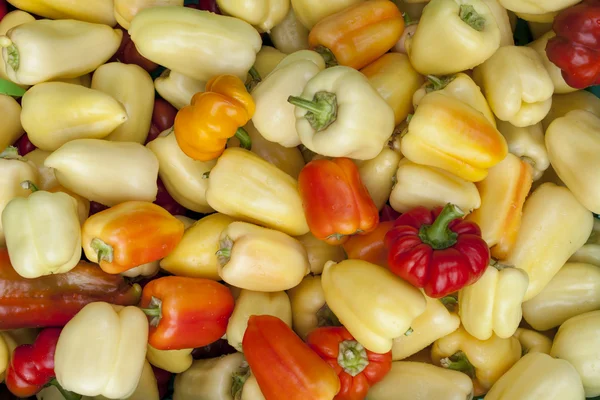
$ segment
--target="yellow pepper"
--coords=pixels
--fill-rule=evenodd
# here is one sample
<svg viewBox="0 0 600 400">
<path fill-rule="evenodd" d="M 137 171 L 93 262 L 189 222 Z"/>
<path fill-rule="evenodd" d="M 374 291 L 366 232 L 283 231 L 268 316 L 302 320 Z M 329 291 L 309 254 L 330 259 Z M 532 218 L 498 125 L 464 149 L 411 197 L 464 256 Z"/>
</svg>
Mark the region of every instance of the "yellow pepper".
<svg viewBox="0 0 600 400">
<path fill-rule="evenodd" d="M 145 143 L 150 129 L 154 103 L 154 85 L 151 77 L 145 70 L 137 65 L 115 62 L 102 65 L 94 72 L 90 88 L 106 93 L 122 104 L 126 110 L 127 120 L 111 132 L 105 139 L 113 141 Z"/>
<path fill-rule="evenodd" d="M 326 1 L 314 0 L 291 0 L 291 4 L 297 18 L 300 23 L 309 30 L 313 28 L 318 22 L 329 16 L 337 13 L 355 4 L 362 2 L 363 0 L 330 0 Z"/>
<path fill-rule="evenodd" d="M 533 48 L 538 54 L 545 68 L 553 83 L 555 93 L 561 94 L 574 92 L 578 89 L 573 88 L 567 84 L 562 76 L 562 72 L 561 69 L 551 62 L 546 54 L 546 46 L 549 40 L 557 35 L 551 30 L 527 45 L 527 47 Z"/>
<path fill-rule="evenodd" d="M 73 20 L 49 20 L 43 19 L 19 25 L 0 37 L 0 45 L 8 79 L 16 83 L 32 85 L 57 78 L 75 78 L 93 71 L 108 60 L 116 51 L 121 43 L 122 31 L 105 25 Z"/>
<path fill-rule="evenodd" d="M 460 327 L 460 317 L 454 312 L 449 311 L 442 299 L 436 299 L 425 296 L 427 305 L 424 313 L 419 316 L 412 322 L 410 334 L 405 334 L 398 337 L 393 340 L 392 354 L 393 360 L 402 360 L 415 354 L 424 349 L 436 341 L 450 334 Z"/>
<path fill-rule="evenodd" d="M 251 152 L 241 148 L 230 148 L 225 150 L 210 173 L 206 197 L 210 206 L 217 211 L 245 221 L 256 223 L 296 236 L 303 235 L 309 231 L 297 186 L 297 181 L 273 165 Z"/>
<path fill-rule="evenodd" d="M 538 352 L 546 354 L 550 354 L 552 344 L 552 340 L 543 334 L 533 330 L 521 328 L 518 328 L 515 332 L 514 336 L 518 339 L 521 344 L 522 350 L 522 354 L 524 355 L 529 353 Z"/>
<path fill-rule="evenodd" d="M 102 139 L 108 136 L 111 132 L 130 120 L 124 106 L 108 94 L 78 85 L 60 82 L 49 82 L 36 85 L 27 91 L 22 99 L 21 121 L 30 141 L 38 148 L 48 151 L 54 151 L 69 141 L 77 139 Z M 149 123 L 145 133 L 148 134 Z"/>
<path fill-rule="evenodd" d="M 407 55 L 399 53 L 388 53 L 360 70 L 369 80 L 371 84 L 394 111 L 395 123 L 397 125 L 407 117 L 409 113 L 413 111 L 412 98 L 414 94 L 424 82 L 424 78 L 413 68 Z"/>
<path fill-rule="evenodd" d="M 168 6 L 184 6 L 184 0 L 114 0 L 114 17 L 119 25 L 126 29 L 130 29 L 131 22 L 137 13 L 144 9 L 153 7 Z"/>
<path fill-rule="evenodd" d="M 258 75 L 261 79 L 266 77 L 286 56 L 287 54 L 282 52 L 275 48 L 270 46 L 262 46 L 260 50 L 257 54 L 255 63 L 253 67 Z"/>
<path fill-rule="evenodd" d="M 113 0 L 90 0 L 82 1 L 62 0 L 10 0 L 9 2 L 17 8 L 28 12 L 34 14 L 51 19 L 70 19 L 114 26 L 116 23 L 113 13 Z"/>
<path fill-rule="evenodd" d="M 91 87 L 92 75 L 91 73 L 77 77 L 73 78 L 60 78 L 54 79 L 51 81 L 56 82 L 60 82 L 74 84 L 82 86 L 89 88 Z"/>
<path fill-rule="evenodd" d="M 571 111 L 576 110 L 583 110 L 588 111 L 599 117 L 600 115 L 600 99 L 590 92 L 583 90 L 578 91 L 566 94 L 555 94 L 552 98 L 552 106 L 549 113 L 542 122 L 544 130 L 545 131 L 552 122 L 556 119 L 564 116 Z"/>
<path fill-rule="evenodd" d="M 327 261 L 332 261 L 339 262 L 347 258 L 346 257 L 343 247 L 339 245 L 331 245 L 324 241 L 317 239 L 310 231 L 306 234 L 295 238 L 304 246 L 307 253 L 310 266 L 310 272 L 317 275 L 322 273 L 324 266 Z"/>
<path fill-rule="evenodd" d="M 433 346 L 431 351 L 433 363 L 446 368 L 463 372 L 470 376 L 473 381 L 474 389 L 474 395 L 478 396 L 484 393 L 521 358 L 521 346 L 518 340 L 512 337 L 502 339 L 495 335 L 485 341 L 479 340 L 469 334 L 462 326 L 451 334 L 436 341 Z"/>
<path fill-rule="evenodd" d="M 221 233 L 217 255 L 219 263 L 219 275 L 223 281 L 239 288 L 264 292 L 275 292 L 290 289 L 298 285 L 311 270 L 306 251 L 300 242 L 282 232 L 244 222 L 232 222 Z"/>
<path fill-rule="evenodd" d="M 507 257 L 502 263 L 522 269 L 529 275 L 529 284 L 524 301 L 530 300 L 541 292 L 575 251 L 584 244 L 592 231 L 593 221 L 593 215 L 581 205 L 567 188 L 557 186 L 551 183 L 545 183 L 538 187 L 525 202 L 521 224 L 515 245 Z"/>
<path fill-rule="evenodd" d="M 24 132 L 20 119 L 21 113 L 21 107 L 17 101 L 13 97 L 5 95 L 0 95 L 0 108 L 2 111 L 2 123 L 0 126 L 0 151 L 2 151 L 15 142 Z"/>
<path fill-rule="evenodd" d="M 184 229 L 186 230 L 192 226 L 197 220 L 194 219 L 186 216 L 184 215 L 175 215 L 176 218 L 181 221 L 184 225 Z"/>
<path fill-rule="evenodd" d="M 600 267 L 590 264 L 574 262 L 567 262 L 541 292 L 536 296 L 522 305 L 524 319 L 532 327 L 539 331 L 545 331 L 560 325 L 570 318 L 591 311 L 600 309 Z"/>
<path fill-rule="evenodd" d="M 44 166 L 45 159 L 52 153 L 38 149 L 36 149 L 26 154 L 28 155 L 23 158 L 30 162 L 37 167 L 38 175 L 37 185 L 39 189 L 44 190 L 49 190 L 57 186 L 60 186 L 56 178 L 53 168 L 51 168 Z"/>
<path fill-rule="evenodd" d="M 378 156 L 370 160 L 353 160 L 358 167 L 361 180 L 367 189 L 376 207 L 380 209 L 386 204 L 390 197 L 394 183 L 395 175 L 402 157 L 400 153 L 385 146 Z"/>
<path fill-rule="evenodd" d="M 140 380 L 145 361 L 148 333 L 148 321 L 144 313 L 137 307 L 117 307 L 104 302 L 95 302 L 87 305 L 63 328 L 58 341 L 54 358 L 56 378 L 62 387 L 69 391 L 88 396 L 96 396 L 101 395 L 111 399 L 126 398 L 133 394 Z"/>
<path fill-rule="evenodd" d="M 325 296 L 320 275 L 307 275 L 299 285 L 288 291 L 289 298 L 292 312 L 292 326 L 294 331 L 304 340 L 310 332 L 318 327 L 339 325 L 337 318 L 329 308 L 326 303 Z"/>
<path fill-rule="evenodd" d="M 11 29 L 19 25 L 30 22 L 35 21 L 35 17 L 28 13 L 24 11 L 20 10 L 14 10 L 5 15 L 0 21 L 0 35 L 5 35 Z M 6 72 L 6 68 L 5 64 L 2 59 L 1 50 L 0 52 L 0 78 L 9 80 Z M 29 88 L 29 85 L 18 85 L 25 89 Z"/>
<path fill-rule="evenodd" d="M 474 70 L 474 79 L 483 90 L 485 96 L 493 112 L 500 120 L 507 121 L 516 126 L 523 127 L 535 124 L 541 121 L 548 113 L 552 104 L 552 95 L 554 91 L 554 84 L 544 66 L 543 61 L 534 49 L 521 46 L 503 46 L 495 54 Z"/>
<path fill-rule="evenodd" d="M 192 353 L 193 349 L 169 350 L 159 350 L 148 344 L 146 356 L 149 363 L 168 372 L 175 373 L 181 373 L 187 370 L 192 364 L 193 360 Z"/>
<path fill-rule="evenodd" d="M 292 312 L 289 298 L 285 291 L 281 291 L 268 293 L 246 290 L 242 290 L 236 300 L 234 309 L 228 321 L 226 335 L 229 345 L 243 353 L 242 342 L 248 323 L 249 317 L 253 315 L 269 315 L 277 317 L 291 327 L 292 325 Z"/>
<path fill-rule="evenodd" d="M 499 0 L 482 0 L 489 8 L 495 19 L 499 29 L 501 38 L 500 41 L 500 47 L 505 46 L 509 46 L 514 45 L 513 28 L 512 28 L 508 11 L 500 4 Z"/>
<path fill-rule="evenodd" d="M 88 199 L 107 206 L 112 206 L 127 201 L 135 200 L 152 202 L 156 199 L 157 191 L 158 161 L 151 151 L 139 143 L 114 142 L 96 139 L 79 139 L 68 142 L 46 158 L 44 165 L 54 169 L 57 180 L 64 187 Z"/>
<path fill-rule="evenodd" d="M 474 222 L 480 227 L 483 238 L 491 249 L 492 256 L 501 259 L 506 257 L 515 244 L 521 223 L 521 215 L 524 203 L 532 184 L 532 168 L 528 163 L 509 153 L 503 161 L 489 170 L 488 176 L 482 181 L 477 183 L 477 188 L 481 197 L 481 206 L 465 218 L 468 220 Z"/>
<path fill-rule="evenodd" d="M 214 211 L 208 204 L 206 197 L 206 191 L 208 184 L 208 179 L 204 178 L 203 174 L 209 171 L 216 164 L 216 160 L 204 161 L 195 160 L 187 156 L 179 147 L 172 129 L 169 129 L 147 144 L 147 148 L 151 150 L 158 159 L 159 167 L 158 173 L 169 194 L 180 204 L 186 208 L 199 213 L 209 213 Z"/>
<path fill-rule="evenodd" d="M 585 244 L 580 248 L 572 255 L 568 261 L 570 262 L 591 264 L 600 267 L 600 220 L 595 218 L 593 225 L 593 230 Z"/>
<path fill-rule="evenodd" d="M 492 56 L 499 47 L 501 38 L 500 30 L 496 18 L 486 3 L 482 0 L 431 0 L 424 9 L 418 25 L 414 35 L 406 40 L 405 45 L 412 64 L 418 72 L 424 75 L 448 75 L 470 69 L 482 63 Z"/>
<path fill-rule="evenodd" d="M 550 1 L 546 0 L 499 0 L 500 4 L 507 9 L 516 13 L 538 15 L 562 10 L 578 3 L 580 0 L 554 0 Z"/>
<path fill-rule="evenodd" d="M 286 54 L 309 48 L 308 40 L 309 30 L 301 24 L 297 18 L 293 8 L 290 8 L 289 11 L 284 19 L 273 27 L 269 35 L 276 49 Z"/>
<path fill-rule="evenodd" d="M 346 260 L 339 263 L 331 261 L 325 264 L 322 276 L 322 285 L 328 307 L 355 338 L 368 350 L 378 353 L 386 353 L 392 349 L 393 339 L 407 333 L 415 319 L 426 311 L 426 301 L 424 295 L 417 289 L 396 276 L 386 268 L 360 260 Z"/>
<path fill-rule="evenodd" d="M 120 273 L 120 275 L 131 278 L 147 277 L 151 277 L 157 274 L 160 268 L 160 260 L 154 260 L 156 261 L 149 262 L 130 269 Z"/>
<path fill-rule="evenodd" d="M 533 181 L 537 181 L 548 168 L 550 164 L 544 140 L 544 130 L 541 123 L 539 123 L 525 127 L 517 127 L 505 121 L 498 121 L 498 129 L 505 138 L 508 144 L 509 152 L 531 165 L 532 169 L 532 177 Z"/>
<path fill-rule="evenodd" d="M 236 0 L 215 0 L 220 10 L 226 14 L 240 19 L 254 26 L 260 32 L 269 32 L 275 26 L 284 20 L 290 9 L 290 0 L 256 0 L 252 1 Z"/>
<path fill-rule="evenodd" d="M 243 385 L 240 400 L 266 400 L 264 396 L 261 391 L 255 376 L 250 373 Z"/>
<path fill-rule="evenodd" d="M 559 14 L 559 11 L 550 11 L 552 12 L 536 13 L 515 12 L 515 15 L 521 19 L 526 20 L 528 24 L 531 28 L 531 22 L 545 24 L 550 24 L 549 28 L 544 33 L 548 32 L 552 27 L 552 23 L 557 15 Z M 540 37 L 538 36 L 536 39 Z"/>
<path fill-rule="evenodd" d="M 172 6 L 146 8 L 135 15 L 129 29 L 131 39 L 142 56 L 171 70 L 201 81 L 207 81 L 217 75 L 232 74 L 244 80 L 248 71 L 252 66 L 262 43 L 259 33 L 249 24 L 239 19 L 184 7 Z"/>
<path fill-rule="evenodd" d="M 474 183 L 465 180 L 442 169 L 414 163 L 404 158 L 399 163 L 395 178 L 395 182 L 389 198 L 390 204 L 394 210 L 403 213 L 421 205 L 427 208 L 433 208 L 450 203 L 455 204 L 467 213 L 480 207 L 481 203 L 480 195 Z"/>
<path fill-rule="evenodd" d="M 176 108 L 179 109 L 189 105 L 194 94 L 205 91 L 206 82 L 197 80 L 180 73 L 166 69 L 161 75 L 154 80 L 154 87 L 160 96 Z"/>
<path fill-rule="evenodd" d="M 441 368 L 433 365 L 419 362 L 395 361 L 392 365 L 390 372 L 379 382 L 370 387 L 365 400 L 405 400 L 424 399 L 447 400 L 462 400 L 472 398 L 473 384 L 467 376 L 459 372 Z"/>
</svg>

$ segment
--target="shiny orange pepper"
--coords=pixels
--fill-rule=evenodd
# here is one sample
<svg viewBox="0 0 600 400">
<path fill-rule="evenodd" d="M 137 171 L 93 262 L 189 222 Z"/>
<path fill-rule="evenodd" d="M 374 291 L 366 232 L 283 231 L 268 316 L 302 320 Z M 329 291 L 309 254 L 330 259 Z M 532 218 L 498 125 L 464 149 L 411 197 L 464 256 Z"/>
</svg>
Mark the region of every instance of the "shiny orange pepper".
<svg viewBox="0 0 600 400">
<path fill-rule="evenodd" d="M 174 126 L 174 132 L 178 145 L 185 154 L 195 160 L 208 161 L 218 158 L 223 152 L 229 138 L 235 136 L 240 140 L 241 146 L 247 149 L 251 149 L 251 141 L 246 131 L 242 127 L 253 117 L 255 110 L 255 104 L 252 97 L 247 91 L 243 81 L 232 75 L 222 75 L 212 78 L 206 85 L 206 91 L 194 94 L 190 105 L 182 108 L 176 115 Z"/>
<path fill-rule="evenodd" d="M 309 33 L 309 46 L 323 55 L 328 66 L 337 64 L 351 67 L 357 69 L 361 69 L 382 56 L 396 44 L 404 31 L 405 23 L 402 15 L 395 3 L 388 0 L 373 0 L 358 3 L 326 18 L 317 23 Z"/>
<path fill-rule="evenodd" d="M 370 233 L 377 227 L 379 220 L 378 210 L 362 181 L 357 167 L 349 158 L 335 158 L 331 160 L 321 159 L 312 161 L 305 166 L 300 173 L 298 181 L 299 190 L 308 225 L 312 234 L 317 238 L 333 245 L 343 244 L 349 239 L 349 235 L 364 235 Z"/>
<path fill-rule="evenodd" d="M 82 246 L 86 256 L 90 261 L 98 263 L 106 273 L 116 274 L 144 264 L 162 259 L 172 251 L 183 237 L 184 229 L 184 224 L 160 206 L 149 202 L 137 201 L 128 201 L 112 207 L 93 215 L 86 220 L 82 227 Z"/>
<path fill-rule="evenodd" d="M 381 221 L 373 231 L 365 235 L 359 235 L 351 236 L 349 240 L 343 244 L 343 248 L 347 255 L 347 259 L 358 259 L 382 266 L 387 267 L 388 250 L 385 246 L 385 239 L 386 233 L 394 226 L 394 221 Z"/>
</svg>

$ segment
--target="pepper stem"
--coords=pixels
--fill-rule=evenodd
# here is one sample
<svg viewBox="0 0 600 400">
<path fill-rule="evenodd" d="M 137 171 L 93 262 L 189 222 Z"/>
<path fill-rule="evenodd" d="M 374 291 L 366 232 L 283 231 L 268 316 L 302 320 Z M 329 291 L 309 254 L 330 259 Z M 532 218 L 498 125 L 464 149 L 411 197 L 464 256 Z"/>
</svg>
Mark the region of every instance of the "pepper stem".
<svg viewBox="0 0 600 400">
<path fill-rule="evenodd" d="M 114 251 L 112 246 L 106 243 L 98 238 L 93 238 L 89 246 L 97 253 L 98 263 L 105 261 L 109 263 L 113 262 Z"/>
<path fill-rule="evenodd" d="M 13 146 L 8 146 L 7 148 L 0 153 L 0 158 L 9 159 L 15 159 L 20 158 L 17 147 Z"/>
<path fill-rule="evenodd" d="M 458 307 L 458 302 L 457 298 L 455 294 L 451 294 L 446 296 L 439 299 L 442 304 L 451 312 L 455 312 L 457 305 Z"/>
<path fill-rule="evenodd" d="M 32 192 L 32 193 L 37 191 L 39 190 L 38 187 L 31 181 L 27 180 L 20 183 L 21 188 L 22 188 L 25 190 L 31 190 Z"/>
<path fill-rule="evenodd" d="M 78 400 L 82 398 L 82 396 L 73 392 L 65 390 L 58 382 L 56 378 L 53 378 L 49 383 L 48 385 L 51 385 L 56 387 L 61 394 L 65 400 Z"/>
<path fill-rule="evenodd" d="M 235 136 L 240 142 L 240 146 L 245 149 L 250 150 L 251 150 L 252 146 L 252 142 L 250 137 L 246 130 L 240 127 L 236 130 Z"/>
<path fill-rule="evenodd" d="M 242 398 L 243 388 L 244 384 L 250 376 L 250 369 L 247 362 L 243 362 L 239 370 L 239 371 L 232 373 L 232 379 L 231 394 L 234 400 L 239 400 Z"/>
<path fill-rule="evenodd" d="M 233 245 L 233 241 L 230 237 L 226 236 L 225 238 L 220 240 L 220 246 L 219 250 L 215 253 L 217 256 L 218 261 L 221 267 L 225 266 L 229 261 L 231 257 L 231 252 Z"/>
<path fill-rule="evenodd" d="M 316 93 L 313 98 L 313 100 L 309 100 L 295 96 L 290 96 L 287 101 L 296 106 L 308 110 L 305 116 L 313 129 L 318 132 L 324 130 L 336 121 L 337 117 L 337 96 L 333 93 L 322 91 Z"/>
<path fill-rule="evenodd" d="M 146 315 L 150 317 L 150 325 L 154 327 L 158 326 L 162 317 L 162 301 L 156 297 L 152 296 L 148 306 L 148 308 L 140 308 Z"/>
<path fill-rule="evenodd" d="M 338 318 L 328 306 L 329 305 L 325 304 L 316 312 L 317 320 L 317 326 L 319 327 L 342 326 L 342 325 Z"/>
<path fill-rule="evenodd" d="M 479 14 L 472 5 L 464 4 L 460 6 L 459 15 L 460 19 L 466 23 L 475 30 L 480 32 L 484 30 L 485 24 L 486 21 L 484 17 Z"/>
<path fill-rule="evenodd" d="M 262 80 L 260 75 L 254 66 L 253 67 L 252 66 L 248 72 L 249 76 L 249 78 L 245 85 L 248 92 L 251 92 Z"/>
<path fill-rule="evenodd" d="M 322 56 L 325 62 L 326 67 L 331 67 L 339 65 L 335 56 L 331 50 L 324 46 L 320 45 L 321 46 L 318 46 L 313 50 Z"/>
<path fill-rule="evenodd" d="M 454 80 L 455 76 L 452 75 L 448 76 L 443 76 L 439 77 L 432 75 L 427 75 L 428 83 L 425 90 L 429 93 L 430 92 L 441 90 L 445 88 L 448 84 Z"/>
<path fill-rule="evenodd" d="M 490 259 L 489 265 L 493 267 L 499 271 L 501 271 L 508 268 L 514 268 L 514 266 L 512 265 L 501 264 L 501 263 L 494 259 Z"/>
<path fill-rule="evenodd" d="M 432 225 L 422 225 L 419 231 L 419 236 L 422 242 L 431 246 L 433 249 L 438 250 L 445 249 L 454 245 L 457 239 L 457 234 L 449 229 L 448 226 L 452 221 L 465 215 L 464 213 L 458 206 L 448 203 L 443 209 Z"/>
<path fill-rule="evenodd" d="M 361 344 L 354 340 L 346 340 L 339 343 L 339 352 L 337 360 L 339 365 L 343 368 L 345 372 L 354 377 L 361 373 L 369 364 L 369 362 L 366 349 Z"/>
<path fill-rule="evenodd" d="M 0 47 L 6 48 L 8 57 L 6 63 L 15 71 L 19 70 L 20 60 L 19 52 L 18 50 L 10 38 L 6 36 L 0 36 Z"/>
<path fill-rule="evenodd" d="M 449 357 L 440 360 L 440 363 L 443 368 L 445 368 L 465 373 L 474 380 L 476 376 L 475 373 L 475 368 L 470 362 L 464 352 L 459 351 Z"/>
</svg>

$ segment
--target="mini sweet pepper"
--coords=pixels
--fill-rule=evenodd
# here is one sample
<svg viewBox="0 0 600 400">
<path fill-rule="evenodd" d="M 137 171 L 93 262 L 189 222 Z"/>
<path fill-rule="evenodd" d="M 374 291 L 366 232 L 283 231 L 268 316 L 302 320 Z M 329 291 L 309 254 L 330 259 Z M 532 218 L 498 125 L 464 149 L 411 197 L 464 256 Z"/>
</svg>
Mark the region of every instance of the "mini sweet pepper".
<svg viewBox="0 0 600 400">
<path fill-rule="evenodd" d="M 377 209 L 381 210 L 388 201 L 394 185 L 394 178 L 400 162 L 403 157 L 399 152 L 388 147 L 384 147 L 380 153 L 374 158 L 370 160 L 352 160 L 357 165 L 360 177 Z"/>
<path fill-rule="evenodd" d="M 206 82 L 195 79 L 178 72 L 166 69 L 161 75 L 154 80 L 154 86 L 159 95 L 166 100 L 178 110 L 190 104 L 193 96 L 197 93 L 205 91 Z"/>
<path fill-rule="evenodd" d="M 508 146 L 509 152 L 520 158 L 527 163 L 531 165 L 532 171 L 531 173 L 533 181 L 537 181 L 548 168 L 550 164 L 546 147 L 544 140 L 544 133 L 545 129 L 542 123 L 539 123 L 525 127 L 517 127 L 505 121 L 498 121 L 498 129 L 506 139 Z M 553 101 L 557 97 L 553 96 Z"/>
<path fill-rule="evenodd" d="M 226 14 L 243 20 L 254 26 L 261 32 L 269 32 L 275 26 L 284 20 L 290 9 L 290 4 L 289 0 L 261 0 L 250 2 L 235 0 L 217 0 L 216 2 L 220 10 Z"/>
</svg>

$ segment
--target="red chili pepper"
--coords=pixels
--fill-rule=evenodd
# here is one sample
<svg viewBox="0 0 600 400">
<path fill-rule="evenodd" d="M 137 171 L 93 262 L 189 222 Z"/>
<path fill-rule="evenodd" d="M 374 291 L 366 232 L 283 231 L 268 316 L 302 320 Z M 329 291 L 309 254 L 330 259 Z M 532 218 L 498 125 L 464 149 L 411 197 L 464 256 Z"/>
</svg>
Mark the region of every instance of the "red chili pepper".
<svg viewBox="0 0 600 400">
<path fill-rule="evenodd" d="M 562 70 L 562 75 L 568 85 L 574 88 L 581 89 L 594 85 L 600 84 L 600 0 L 586 0 L 559 13 L 554 20 L 553 27 L 556 36 L 550 39 L 546 47 L 548 59 Z"/>
<path fill-rule="evenodd" d="M 477 224 L 459 219 L 465 214 L 456 206 L 448 203 L 443 209 L 439 207 L 432 211 L 422 207 L 418 207 L 400 216 L 396 221 L 393 228 L 386 234 L 386 245 L 389 250 L 388 257 L 388 265 L 391 271 L 418 288 L 423 288 L 429 297 L 441 298 L 477 281 L 485 271 L 490 261 L 490 254 L 488 246 L 481 236 L 481 231 Z"/>
</svg>

